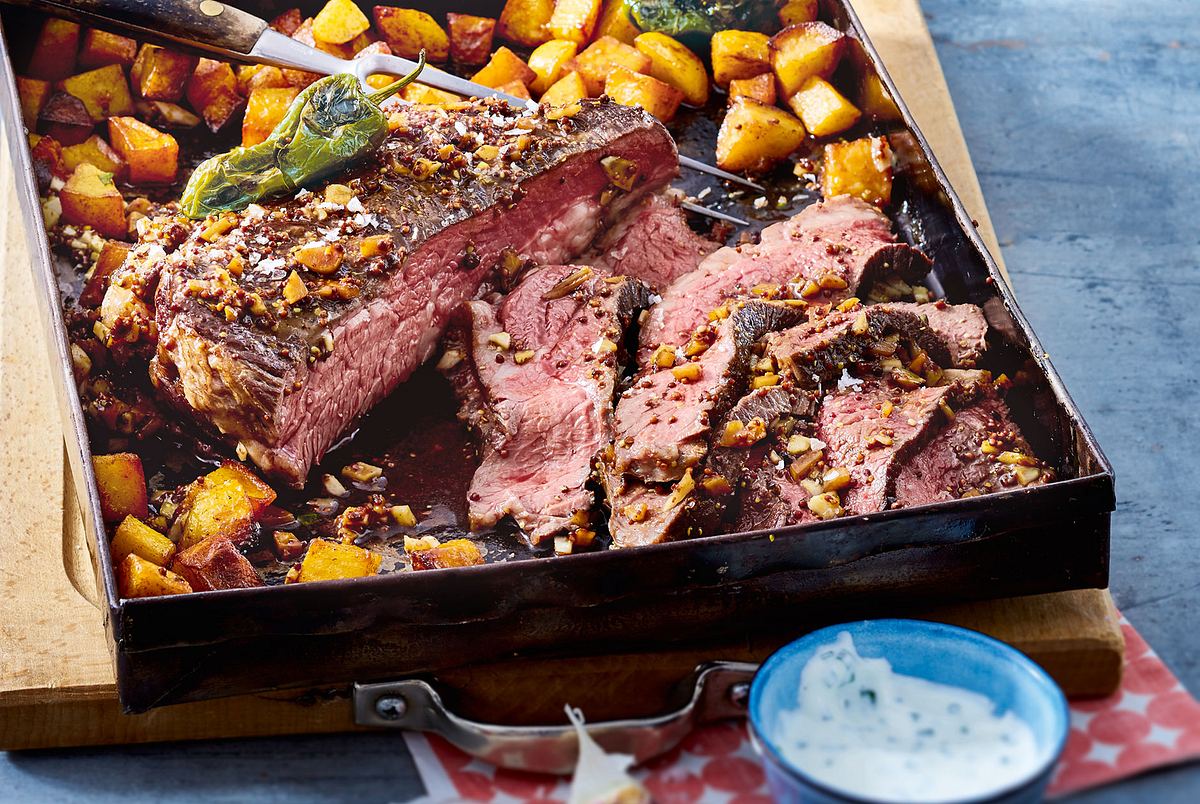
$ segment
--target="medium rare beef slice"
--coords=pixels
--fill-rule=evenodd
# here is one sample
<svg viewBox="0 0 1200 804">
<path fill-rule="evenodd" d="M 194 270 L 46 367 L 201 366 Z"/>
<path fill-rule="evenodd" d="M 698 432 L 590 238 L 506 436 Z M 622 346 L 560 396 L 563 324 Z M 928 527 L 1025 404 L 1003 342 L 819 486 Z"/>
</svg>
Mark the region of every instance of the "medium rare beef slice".
<svg viewBox="0 0 1200 804">
<path fill-rule="evenodd" d="M 625 275 L 645 281 L 653 288 L 661 290 L 678 277 L 695 270 L 703 260 L 719 248 L 720 244 L 697 234 L 691 229 L 678 206 L 663 194 L 656 194 L 649 197 L 631 211 L 623 221 L 603 236 L 597 244 L 594 255 L 582 261 L 613 275 Z"/>
<path fill-rule="evenodd" d="M 623 332 L 638 311 L 646 306 L 649 292 L 643 283 L 624 277 L 606 278 L 585 266 L 549 266 L 529 272 L 512 292 L 495 305 L 484 301 L 469 302 L 471 358 L 453 369 L 451 380 L 464 393 L 464 417 L 480 435 L 482 459 L 468 492 L 471 527 L 489 527 L 511 515 L 535 546 L 549 536 L 586 526 L 594 495 L 587 487 L 596 458 L 613 437 L 613 406 L 617 377 L 623 369 Z"/>
<path fill-rule="evenodd" d="M 912 282 L 927 274 L 932 264 L 919 250 L 896 242 L 889 219 L 876 208 L 850 196 L 841 196 L 809 206 L 793 218 L 764 229 L 759 244 L 719 250 L 704 260 L 696 270 L 681 276 L 661 291 L 663 300 L 652 308 L 640 332 L 643 354 L 661 343 L 679 344 L 726 299 L 756 292 L 804 299 L 812 304 L 836 303 L 853 296 L 860 296 L 871 283 L 892 275 Z"/>
<path fill-rule="evenodd" d="M 689 468 L 696 467 L 707 454 L 709 436 L 712 427 L 746 390 L 753 345 L 766 333 L 796 322 L 803 314 L 800 309 L 779 303 L 751 301 L 736 304 L 725 319 L 716 320 L 697 332 L 693 340 L 677 355 L 673 350 L 663 350 L 654 360 L 654 364 L 636 379 L 632 387 L 622 394 L 616 412 L 613 467 L 618 472 L 656 483 L 677 482 Z"/>
<path fill-rule="evenodd" d="M 546 264 L 565 262 L 585 250 L 605 223 L 645 195 L 662 189 L 678 170 L 674 143 L 661 125 L 642 111 L 601 100 L 583 102 L 575 115 L 556 119 L 491 101 L 446 108 L 401 105 L 391 116 L 392 134 L 375 154 L 328 186 L 193 225 L 163 218 L 149 229 L 109 291 L 113 298 L 101 320 L 111 341 L 139 341 L 153 348 L 152 376 L 161 393 L 211 429 L 244 446 L 253 460 L 268 473 L 299 486 L 310 468 L 350 424 L 404 381 L 431 353 L 451 317 L 497 267 L 509 268 L 529 259 Z M 627 169 L 617 178 L 628 191 L 615 187 L 609 156 L 623 161 Z"/>
<path fill-rule="evenodd" d="M 975 401 L 952 414 L 954 419 L 903 465 L 895 479 L 895 507 L 909 507 L 1046 483 L 1054 479 L 1054 472 L 1036 459 L 1032 449 L 1011 419 L 1006 404 L 997 397 L 990 383 L 986 383 Z"/>
</svg>

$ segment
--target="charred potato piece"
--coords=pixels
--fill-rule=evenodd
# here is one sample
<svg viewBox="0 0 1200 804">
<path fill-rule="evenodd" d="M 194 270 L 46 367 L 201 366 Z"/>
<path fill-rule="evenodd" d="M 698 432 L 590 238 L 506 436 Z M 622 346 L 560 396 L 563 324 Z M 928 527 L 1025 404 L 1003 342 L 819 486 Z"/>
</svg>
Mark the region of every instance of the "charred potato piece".
<svg viewBox="0 0 1200 804">
<path fill-rule="evenodd" d="M 82 143 L 62 149 L 64 167 L 68 173 L 72 173 L 81 164 L 88 163 L 94 165 L 103 172 L 112 173 L 115 179 L 120 180 L 125 170 L 125 163 L 119 154 L 115 152 L 107 142 L 98 135 L 94 134 Z"/>
<path fill-rule="evenodd" d="M 721 87 L 727 87 L 731 80 L 751 78 L 771 71 L 769 39 L 765 34 L 747 31 L 728 30 L 715 33 L 711 41 L 711 57 L 714 83 Z"/>
<path fill-rule="evenodd" d="M 775 105 L 777 97 L 775 77 L 770 73 L 764 73 L 752 78 L 731 80 L 728 89 L 728 103 L 732 104 L 740 97 L 747 97 L 768 105 Z"/>
<path fill-rule="evenodd" d="M 605 0 L 594 34 L 596 38 L 607 36 L 614 38 L 626 44 L 634 44 L 635 39 L 642 33 L 640 29 L 633 20 L 626 0 Z"/>
<path fill-rule="evenodd" d="M 872 72 L 867 72 L 860 83 L 859 96 L 859 106 L 870 119 L 880 122 L 893 122 L 901 120 L 902 116 L 897 105 L 884 86 L 879 76 Z"/>
<path fill-rule="evenodd" d="M 729 109 L 718 133 L 716 153 L 717 165 L 725 170 L 757 172 L 764 171 L 796 150 L 804 140 L 806 132 L 801 121 L 784 111 L 748 98 L 740 98 Z"/>
<path fill-rule="evenodd" d="M 188 582 L 193 591 L 204 591 L 264 586 L 262 580 L 249 560 L 241 554 L 233 542 L 225 537 L 210 537 L 177 554 L 171 567 L 173 571 Z"/>
<path fill-rule="evenodd" d="M 828 78 L 835 70 L 845 48 L 846 40 L 845 34 L 821 22 L 809 22 L 788 26 L 770 39 L 770 63 L 778 81 L 781 94 L 790 98 L 812 77 Z"/>
<path fill-rule="evenodd" d="M 352 0 L 329 0 L 313 19 L 313 35 L 316 40 L 334 44 L 343 44 L 351 41 L 370 28 L 370 21 Z"/>
<path fill-rule="evenodd" d="M 808 80 L 796 94 L 789 98 L 788 104 L 796 115 L 800 118 L 810 133 L 818 137 L 826 137 L 838 134 L 853 126 L 861 118 L 861 112 L 827 81 L 817 76 Z"/>
<path fill-rule="evenodd" d="M 242 126 L 242 146 L 248 147 L 265 141 L 284 116 L 300 90 L 294 87 L 281 88 L 268 87 L 254 89 L 250 94 Z"/>
<path fill-rule="evenodd" d="M 178 104 L 164 101 L 148 101 L 142 100 L 134 103 L 137 114 L 145 123 L 166 128 L 194 128 L 200 124 L 201 118 Z"/>
<path fill-rule="evenodd" d="M 119 594 L 124 599 L 189 593 L 193 591 L 187 581 L 175 573 L 131 553 L 125 557 L 117 567 L 117 575 Z"/>
<path fill-rule="evenodd" d="M 100 305 L 104 298 L 109 282 L 109 278 L 114 271 L 122 265 L 130 250 L 130 246 L 112 239 L 106 241 L 88 277 L 80 296 L 80 306 L 91 308 Z"/>
<path fill-rule="evenodd" d="M 119 564 L 128 555 L 133 554 L 160 567 L 168 565 L 176 552 L 175 544 L 163 534 L 131 516 L 127 516 L 118 526 L 110 544 L 110 551 L 114 564 Z"/>
<path fill-rule="evenodd" d="M 26 72 L 30 77 L 54 82 L 65 78 L 74 73 L 80 36 L 80 26 L 75 23 L 51 17 L 45 21 L 34 46 L 33 53 Z"/>
<path fill-rule="evenodd" d="M 15 80 L 22 112 L 22 119 L 28 131 L 35 131 L 37 128 L 39 116 L 51 94 L 51 85 L 48 81 L 17 76 Z"/>
<path fill-rule="evenodd" d="M 519 81 L 526 86 L 536 78 L 536 74 L 523 60 L 507 47 L 502 46 L 496 50 L 486 65 L 476 73 L 471 80 L 489 87 L 498 88 L 503 85 L 515 81 Z"/>
<path fill-rule="evenodd" d="M 388 45 L 396 55 L 406 58 L 416 58 L 423 48 L 427 60 L 435 63 L 444 62 L 448 59 L 450 45 L 447 33 L 430 14 L 418 10 L 385 6 L 374 6 L 375 22 Z"/>
<path fill-rule="evenodd" d="M 130 78 L 138 94 L 144 99 L 175 102 L 181 98 L 197 62 L 195 57 L 153 45 L 146 44 L 141 47 L 130 72 Z"/>
<path fill-rule="evenodd" d="M 624 105 L 640 107 L 664 122 L 671 121 L 685 96 L 680 90 L 651 76 L 635 73 L 623 67 L 617 67 L 608 77 L 605 87 L 605 94 L 616 102 Z"/>
<path fill-rule="evenodd" d="M 122 66 L 114 64 L 69 77 L 59 83 L 59 88 L 82 101 L 89 114 L 94 122 L 101 122 L 111 116 L 130 115 L 134 110 L 133 102 Z"/>
<path fill-rule="evenodd" d="M 187 101 L 202 117 L 212 132 L 218 132 L 240 110 L 245 102 L 238 91 L 236 76 L 228 63 L 202 58 L 198 63 L 185 89 Z"/>
<path fill-rule="evenodd" d="M 88 138 L 94 129 L 95 123 L 82 100 L 64 92 L 54 92 L 48 99 L 43 107 L 39 119 L 39 129 L 48 136 L 52 137 L 64 146 L 79 144 Z"/>
<path fill-rule="evenodd" d="M 781 24 L 786 27 L 796 24 L 815 21 L 819 13 L 819 0 L 787 0 L 779 9 L 778 14 Z"/>
<path fill-rule="evenodd" d="M 591 40 L 596 28 L 600 12 L 600 0 L 556 0 L 553 12 L 547 25 L 552 38 L 573 41 L 581 46 Z"/>
<path fill-rule="evenodd" d="M 406 541 L 406 549 L 412 563 L 413 570 L 427 570 L 480 565 L 484 563 L 484 558 L 476 544 L 468 539 L 454 539 L 441 544 L 430 545 L 419 540 Z"/>
<path fill-rule="evenodd" d="M 127 236 L 127 223 L 124 200 L 110 173 L 102 171 L 93 164 L 85 162 L 77 166 L 59 194 L 62 207 L 62 220 L 66 223 L 91 226 L 96 232 L 107 237 L 121 239 Z"/>
<path fill-rule="evenodd" d="M 619 66 L 635 73 L 648 73 L 651 66 L 651 58 L 633 46 L 627 45 L 611 37 L 604 37 L 597 40 L 581 52 L 563 68 L 566 70 L 579 72 L 590 97 L 597 97 L 602 94 L 609 75 Z"/>
<path fill-rule="evenodd" d="M 548 26 L 555 7 L 554 0 L 507 0 L 498 19 L 497 33 L 502 39 L 519 46 L 533 48 L 553 38 Z"/>
<path fill-rule="evenodd" d="M 105 522 L 119 522 L 129 515 L 140 520 L 148 517 L 148 495 L 141 460 L 136 454 L 128 453 L 93 456 L 93 464 L 102 515 Z"/>
<path fill-rule="evenodd" d="M 825 145 L 821 174 L 822 196 L 829 198 L 839 195 L 851 195 L 881 207 L 888 205 L 891 199 L 893 174 L 893 156 L 888 140 L 884 137 L 867 137 L 847 142 L 836 142 Z"/>
<path fill-rule="evenodd" d="M 324 539 L 315 539 L 310 542 L 296 579 L 300 583 L 371 576 L 377 573 L 382 561 L 382 557 L 355 545 L 332 542 Z"/>
<path fill-rule="evenodd" d="M 563 40 L 552 40 L 536 47 L 529 56 L 528 65 L 536 76 L 529 86 L 532 91 L 540 95 L 550 88 L 564 73 L 564 67 L 578 52 L 578 44 Z"/>
<path fill-rule="evenodd" d="M 66 170 L 62 147 L 56 139 L 48 136 L 30 135 L 31 151 L 31 159 L 35 176 L 40 191 L 44 193 L 48 192 L 54 178 L 60 178 L 69 177 L 72 171 Z"/>
<path fill-rule="evenodd" d="M 448 13 L 447 17 L 450 45 L 450 58 L 457 63 L 467 65 L 480 65 L 487 62 L 492 48 L 492 42 L 497 20 L 489 18 L 462 14 Z"/>
<path fill-rule="evenodd" d="M 115 117 L 109 119 L 109 139 L 113 149 L 119 153 L 128 165 L 129 179 L 133 184 L 152 183 L 170 183 L 175 180 L 178 166 L 178 145 L 174 137 L 158 130 L 132 117 Z"/>
<path fill-rule="evenodd" d="M 293 7 L 283 12 L 273 19 L 269 24 L 270 28 L 287 36 L 291 37 L 302 24 L 304 19 L 303 15 L 299 8 Z"/>
<path fill-rule="evenodd" d="M 138 50 L 136 40 L 97 29 L 88 29 L 83 35 L 78 57 L 79 67 L 94 68 L 115 64 L 124 67 L 133 65 Z"/>
<path fill-rule="evenodd" d="M 709 78 L 703 62 L 688 48 L 678 41 L 662 33 L 651 32 L 638 35 L 633 46 L 651 59 L 649 74 L 660 81 L 674 87 L 683 94 L 683 102 L 698 107 L 706 104 L 709 94 Z"/>
<path fill-rule="evenodd" d="M 570 71 L 553 84 L 540 98 L 540 102 L 545 105 L 561 107 L 570 105 L 588 97 L 586 87 L 582 78 L 578 72 Z"/>
</svg>

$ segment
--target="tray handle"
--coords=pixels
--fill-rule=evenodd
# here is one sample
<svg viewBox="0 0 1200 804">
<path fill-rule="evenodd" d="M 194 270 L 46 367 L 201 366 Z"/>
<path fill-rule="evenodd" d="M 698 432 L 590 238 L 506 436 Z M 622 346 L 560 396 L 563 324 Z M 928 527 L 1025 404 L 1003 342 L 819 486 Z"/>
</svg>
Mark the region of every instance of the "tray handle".
<svg viewBox="0 0 1200 804">
<path fill-rule="evenodd" d="M 387 683 L 355 684 L 353 694 L 355 721 L 358 725 L 436 733 L 465 752 L 497 766 L 518 770 L 564 775 L 573 772 L 578 754 L 578 738 L 573 726 L 506 726 L 472 721 L 450 712 L 433 686 L 423 680 L 410 679 Z M 680 687 L 683 704 L 667 714 L 641 719 L 608 721 L 587 725 L 588 734 L 607 752 L 633 756 L 638 764 L 673 749 L 696 726 L 719 720 L 745 717 L 750 683 L 758 665 L 738 662 L 714 662 L 701 665 Z"/>
</svg>

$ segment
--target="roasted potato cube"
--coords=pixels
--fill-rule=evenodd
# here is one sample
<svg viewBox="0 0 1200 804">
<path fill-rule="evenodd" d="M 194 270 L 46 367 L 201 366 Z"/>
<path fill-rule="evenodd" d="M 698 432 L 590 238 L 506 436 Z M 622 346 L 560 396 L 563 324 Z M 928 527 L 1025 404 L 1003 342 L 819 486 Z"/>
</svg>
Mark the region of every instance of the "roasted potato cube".
<svg viewBox="0 0 1200 804">
<path fill-rule="evenodd" d="M 839 195 L 851 195 L 881 207 L 888 205 L 891 199 L 893 172 L 893 160 L 891 148 L 886 137 L 867 137 L 847 142 L 836 142 L 825 145 L 821 174 L 822 196 L 829 198 Z"/>
<path fill-rule="evenodd" d="M 477 72 L 471 80 L 489 87 L 496 88 L 516 80 L 527 85 L 536 78 L 536 73 L 509 48 L 502 46 L 496 50 L 486 65 Z"/>
<path fill-rule="evenodd" d="M 307 552 L 302 562 L 297 579 L 300 583 L 371 576 L 376 574 L 382 561 L 382 557 L 355 545 L 338 543 L 322 539 L 314 539 L 309 544 Z"/>
<path fill-rule="evenodd" d="M 731 80 L 728 89 L 728 101 L 730 105 L 740 97 L 747 97 L 769 105 L 775 105 L 777 97 L 775 77 L 770 73 L 764 73 L 752 78 Z"/>
<path fill-rule="evenodd" d="M 618 66 L 608 77 L 604 92 L 613 100 L 624 105 L 640 107 L 664 122 L 671 121 L 684 97 L 683 93 L 674 87 L 651 76 L 639 74 Z"/>
<path fill-rule="evenodd" d="M 198 63 L 186 87 L 186 96 L 189 103 L 203 118 L 212 132 L 217 132 L 239 111 L 245 102 L 238 91 L 237 80 L 232 68 L 228 63 L 202 58 Z"/>
<path fill-rule="evenodd" d="M 531 90 L 539 95 L 543 93 L 563 75 L 565 65 L 579 52 L 577 43 L 564 40 L 552 40 L 536 47 L 529 56 L 528 65 L 534 72 L 536 76 L 529 86 Z"/>
<path fill-rule="evenodd" d="M 240 545 L 252 535 L 256 506 L 239 483 L 233 480 L 214 483 L 203 477 L 193 483 L 180 506 L 173 532 L 178 534 L 178 545 L 181 551 L 212 537 L 222 537 Z"/>
<path fill-rule="evenodd" d="M 110 545 L 110 552 L 114 564 L 119 564 L 130 553 L 159 566 L 167 566 L 175 555 L 176 547 L 170 539 L 132 516 L 127 516 L 117 528 Z"/>
<path fill-rule="evenodd" d="M 255 515 L 260 514 L 264 509 L 275 501 L 277 495 L 274 489 L 243 464 L 233 461 L 225 460 L 222 466 L 206 475 L 207 482 L 214 485 L 219 485 L 227 483 L 234 483 L 243 490 L 251 502 Z"/>
<path fill-rule="evenodd" d="M 64 79 L 74 73 L 80 37 L 80 26 L 76 23 L 50 17 L 44 23 L 34 47 L 33 53 L 26 72 L 32 78 L 53 81 Z"/>
<path fill-rule="evenodd" d="M 347 43 L 369 29 L 370 21 L 352 0 L 329 0 L 313 19 L 313 35 L 316 40 L 337 44 Z"/>
<path fill-rule="evenodd" d="M 411 103 L 430 105 L 444 105 L 462 102 L 463 98 L 455 94 L 431 87 L 427 85 L 414 82 L 406 86 L 401 90 L 400 97 Z"/>
<path fill-rule="evenodd" d="M 450 58 L 457 63 L 467 65 L 479 65 L 487 62 L 492 48 L 492 42 L 497 20 L 489 18 L 462 14 L 450 13 L 447 16 L 450 46 Z"/>
<path fill-rule="evenodd" d="M 445 30 L 427 13 L 418 10 L 385 6 L 374 6 L 375 21 L 386 42 L 396 55 L 407 58 L 416 58 L 423 48 L 427 60 L 435 63 L 447 61 L 449 54 L 449 38 Z"/>
<path fill-rule="evenodd" d="M 756 172 L 764 171 L 796 150 L 805 139 L 806 132 L 801 121 L 784 111 L 748 98 L 741 98 L 730 107 L 718 133 L 716 155 L 718 166 L 726 170 Z"/>
<path fill-rule="evenodd" d="M 292 256 L 295 261 L 312 272 L 323 275 L 330 275 L 337 272 L 344 259 L 344 249 L 340 244 L 317 241 L 300 246 L 292 251 Z"/>
<path fill-rule="evenodd" d="M 105 522 L 119 522 L 128 516 L 144 520 L 148 515 L 148 500 L 146 483 L 140 457 L 131 453 L 117 453 L 117 454 L 93 456 L 93 463 L 102 515 Z"/>
<path fill-rule="evenodd" d="M 117 567 L 117 575 L 119 594 L 124 599 L 188 593 L 193 591 L 187 581 L 175 573 L 131 553 L 125 557 Z"/>
<path fill-rule="evenodd" d="M 59 88 L 80 99 L 94 122 L 101 122 L 111 116 L 128 115 L 134 112 L 133 102 L 123 69 L 120 65 L 113 64 L 70 77 L 60 82 Z"/>
<path fill-rule="evenodd" d="M 633 46 L 627 45 L 611 37 L 604 37 L 597 40 L 581 52 L 564 67 L 565 70 L 578 72 L 583 80 L 590 97 L 597 97 L 602 94 L 609 75 L 619 66 L 636 73 L 647 73 L 651 65 L 651 58 Z"/>
<path fill-rule="evenodd" d="M 148 183 L 170 183 L 175 180 L 178 163 L 178 145 L 174 137 L 158 130 L 132 117 L 113 117 L 108 120 L 110 143 L 126 162 L 129 170 L 129 181 L 135 184 Z"/>
<path fill-rule="evenodd" d="M 678 41 L 662 33 L 648 32 L 638 36 L 634 43 L 636 49 L 648 56 L 651 61 L 649 75 L 678 89 L 683 95 L 683 101 L 692 106 L 703 106 L 707 102 L 709 93 L 709 78 L 703 62 L 688 48 Z"/>
<path fill-rule="evenodd" d="M 484 558 L 476 544 L 468 539 L 456 539 L 434 546 L 425 545 L 412 550 L 407 543 L 406 548 L 414 570 L 422 570 L 461 567 L 484 564 Z M 417 540 L 412 540 L 414 548 L 422 543 Z"/>
<path fill-rule="evenodd" d="M 640 29 L 632 19 L 627 0 L 605 0 L 594 34 L 596 38 L 610 36 L 626 44 L 632 45 L 637 37 L 642 33 Z"/>
<path fill-rule="evenodd" d="M 524 100 L 531 100 L 532 97 L 527 86 L 519 80 L 514 80 L 494 88 L 496 89 Z"/>
<path fill-rule="evenodd" d="M 230 539 L 218 536 L 207 538 L 182 551 L 175 557 L 171 569 L 188 582 L 193 591 L 204 591 L 264 586 L 263 582 L 254 567 Z"/>
<path fill-rule="evenodd" d="M 586 87 L 582 78 L 578 72 L 572 71 L 564 75 L 542 94 L 540 101 L 543 105 L 554 106 L 566 106 L 588 97 Z"/>
<path fill-rule="evenodd" d="M 130 248 L 127 244 L 111 239 L 106 241 L 86 281 L 79 300 L 80 304 L 85 307 L 95 307 L 101 304 L 109 283 L 109 278 L 113 272 L 122 265 L 129 252 Z"/>
<path fill-rule="evenodd" d="M 202 119 L 178 104 L 164 101 L 149 101 L 141 100 L 135 102 L 135 110 L 142 119 L 149 124 L 166 128 L 193 128 L 199 125 Z"/>
<path fill-rule="evenodd" d="M 727 87 L 731 80 L 751 78 L 771 71 L 769 39 L 765 34 L 747 31 L 728 30 L 715 33 L 711 40 L 711 56 L 714 82 L 721 87 Z"/>
<path fill-rule="evenodd" d="M 31 147 L 30 151 L 33 168 L 39 189 L 44 193 L 48 192 L 54 178 L 70 177 L 72 171 L 66 170 L 62 147 L 54 137 L 35 135 L 29 135 Z"/>
<path fill-rule="evenodd" d="M 845 47 L 846 35 L 821 22 L 809 22 L 788 26 L 770 39 L 770 59 L 772 68 L 779 82 L 779 88 L 784 97 L 791 98 L 812 76 L 828 78 L 837 66 Z"/>
<path fill-rule="evenodd" d="M 292 533 L 284 531 L 275 531 L 272 535 L 272 545 L 275 553 L 280 560 L 288 562 L 294 561 L 302 556 L 306 548 L 306 544 L 299 539 Z"/>
<path fill-rule="evenodd" d="M 547 26 L 552 38 L 574 41 L 581 46 L 591 40 L 596 28 L 600 12 L 600 0 L 555 0 L 554 9 Z"/>
<path fill-rule="evenodd" d="M 115 179 L 120 179 L 125 170 L 125 164 L 120 155 L 113 150 L 106 141 L 94 134 L 81 144 L 65 147 L 62 151 L 64 167 L 68 173 L 72 173 L 80 164 L 89 163 L 97 167 L 103 172 L 112 173 Z"/>
<path fill-rule="evenodd" d="M 241 65 L 236 69 L 238 92 L 248 98 L 252 91 L 259 88 L 280 88 L 289 87 L 290 85 L 280 68 L 268 65 Z"/>
<path fill-rule="evenodd" d="M 95 231 L 107 237 L 122 239 L 127 236 L 127 224 L 124 200 L 110 173 L 102 171 L 93 164 L 84 162 L 76 168 L 59 194 L 62 207 L 62 220 L 66 223 L 91 226 Z"/>
<path fill-rule="evenodd" d="M 293 7 L 280 14 L 269 23 L 270 28 L 283 34 L 290 37 L 299 29 L 303 22 L 304 17 L 299 8 Z"/>
<path fill-rule="evenodd" d="M 141 47 L 130 72 L 130 78 L 138 94 L 147 100 L 155 100 L 175 102 L 180 99 L 197 62 L 196 57 L 152 45 L 146 44 Z"/>
<path fill-rule="evenodd" d="M 536 47 L 552 38 L 548 25 L 554 10 L 554 0 L 507 0 L 498 19 L 497 33 L 501 38 L 511 43 L 524 47 Z"/>
<path fill-rule="evenodd" d="M 22 112 L 22 119 L 27 129 L 32 132 L 37 129 L 39 116 L 51 93 L 51 85 L 48 81 L 17 76 L 15 80 Z"/>
<path fill-rule="evenodd" d="M 786 27 L 796 24 L 815 21 L 819 12 L 819 0 L 787 0 L 780 8 L 778 14 L 781 24 Z"/>
<path fill-rule="evenodd" d="M 799 92 L 789 98 L 788 104 L 793 111 L 802 121 L 809 132 L 818 137 L 826 137 L 841 133 L 855 124 L 861 118 L 861 112 L 823 78 L 813 77 L 807 81 Z"/>
<path fill-rule="evenodd" d="M 84 32 L 78 56 L 79 67 L 94 68 L 114 64 L 128 67 L 133 64 L 138 50 L 136 40 L 96 29 L 89 29 Z"/>
<path fill-rule="evenodd" d="M 867 73 L 863 78 L 860 84 L 859 99 L 859 107 L 870 119 L 879 122 L 893 122 L 901 120 L 902 116 L 897 105 L 885 88 L 879 76 L 873 73 Z"/>
<path fill-rule="evenodd" d="M 284 116 L 300 90 L 295 87 L 280 88 L 278 87 L 256 88 L 250 94 L 242 126 L 242 146 L 248 147 L 265 141 Z"/>
<path fill-rule="evenodd" d="M 82 101 L 66 92 L 55 92 L 47 99 L 39 117 L 39 129 L 65 146 L 74 145 L 82 142 L 90 136 L 95 127 L 95 122 Z"/>
</svg>

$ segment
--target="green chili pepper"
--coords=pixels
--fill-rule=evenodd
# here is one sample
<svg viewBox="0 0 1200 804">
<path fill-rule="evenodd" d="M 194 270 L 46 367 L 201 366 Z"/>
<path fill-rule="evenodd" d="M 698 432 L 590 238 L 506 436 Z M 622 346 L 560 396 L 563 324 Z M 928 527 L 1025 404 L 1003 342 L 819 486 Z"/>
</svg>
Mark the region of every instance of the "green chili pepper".
<svg viewBox="0 0 1200 804">
<path fill-rule="evenodd" d="M 337 74 L 317 80 L 298 95 L 283 118 L 264 142 L 250 147 L 241 147 L 206 160 L 192 174 L 183 193 L 180 206 L 185 214 L 196 220 L 217 212 L 240 210 L 267 197 L 288 193 L 326 177 L 376 149 L 388 135 L 387 118 L 379 107 L 380 103 L 416 78 L 426 63 L 422 51 L 416 69 L 397 81 L 373 93 L 364 92 L 354 74 Z"/>
</svg>

